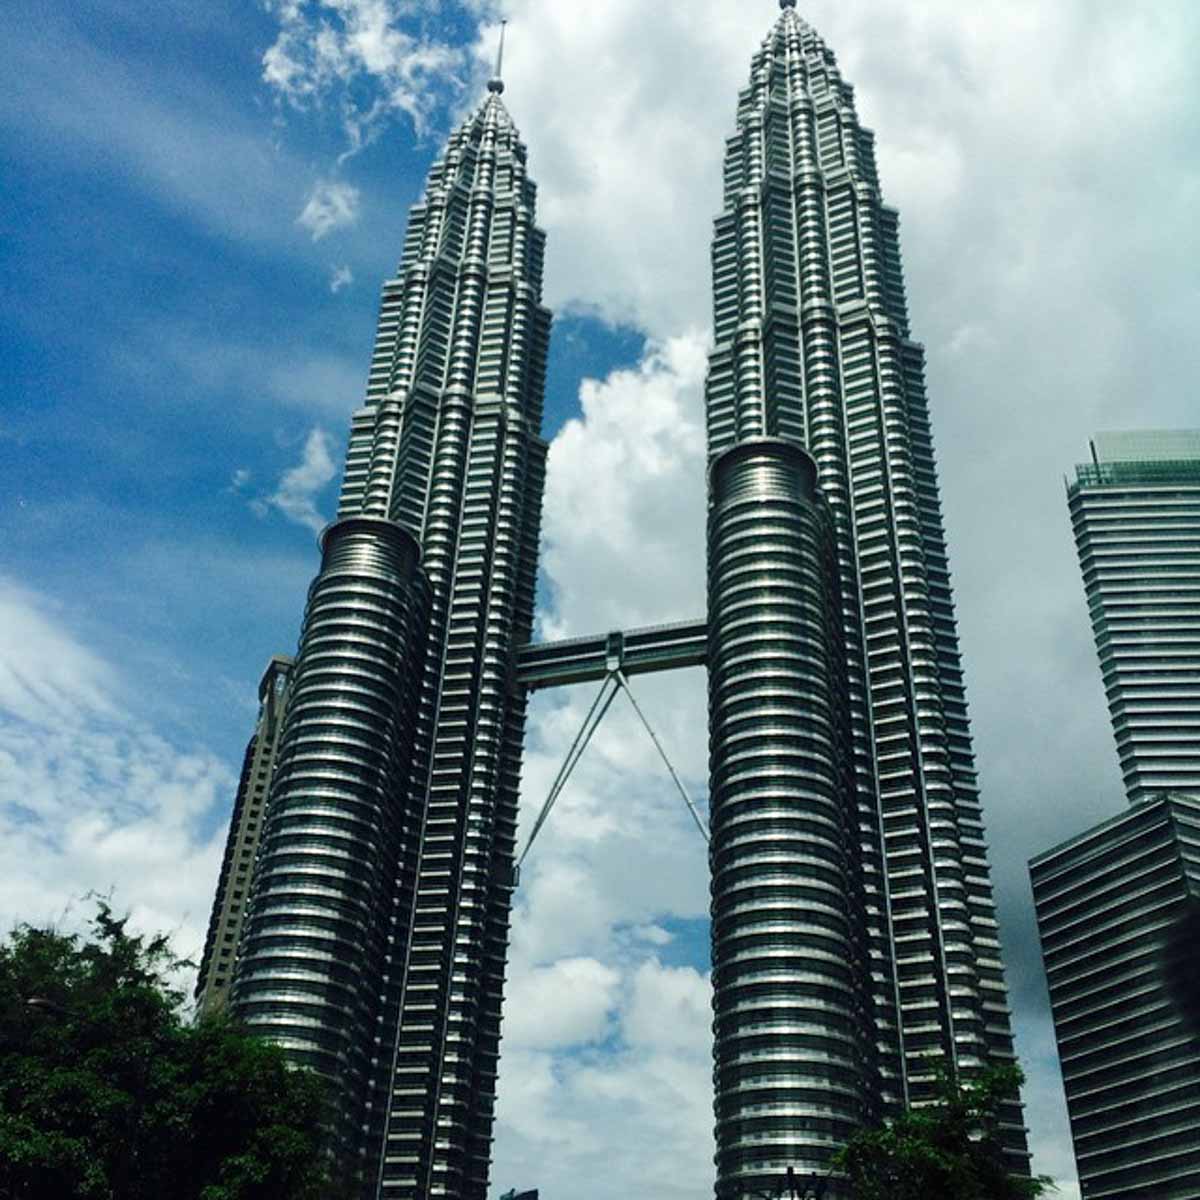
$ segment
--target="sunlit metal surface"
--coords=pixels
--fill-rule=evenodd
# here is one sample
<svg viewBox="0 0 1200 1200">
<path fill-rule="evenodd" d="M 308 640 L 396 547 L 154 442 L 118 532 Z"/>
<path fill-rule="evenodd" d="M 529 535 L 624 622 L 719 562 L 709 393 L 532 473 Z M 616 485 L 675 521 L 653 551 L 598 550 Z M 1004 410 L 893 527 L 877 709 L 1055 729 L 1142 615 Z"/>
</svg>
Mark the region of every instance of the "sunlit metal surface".
<svg viewBox="0 0 1200 1200">
<path fill-rule="evenodd" d="M 827 1170 L 830 1155 L 875 1113 L 874 1033 L 868 1024 L 869 971 L 864 916 L 834 532 L 831 516 L 816 489 L 816 464 L 801 448 L 778 440 L 751 438 L 722 453 L 712 462 L 709 528 L 710 702 L 712 923 L 718 1187 L 770 1188 L 790 1166 L 802 1173 Z"/>
</svg>

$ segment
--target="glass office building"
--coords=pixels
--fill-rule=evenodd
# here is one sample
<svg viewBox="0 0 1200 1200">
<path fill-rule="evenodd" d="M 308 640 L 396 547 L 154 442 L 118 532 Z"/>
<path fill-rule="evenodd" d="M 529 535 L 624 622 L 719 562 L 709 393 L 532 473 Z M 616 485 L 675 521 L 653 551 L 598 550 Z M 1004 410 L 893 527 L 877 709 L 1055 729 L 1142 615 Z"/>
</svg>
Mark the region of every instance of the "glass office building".
<svg viewBox="0 0 1200 1200">
<path fill-rule="evenodd" d="M 1079 466 L 1067 493 L 1097 649 L 1127 795 L 1135 803 L 1167 790 L 1200 791 L 1200 431 L 1145 431 L 1097 435 L 1092 442 L 1092 461 Z"/>
<path fill-rule="evenodd" d="M 1180 961 L 1200 958 L 1188 926 L 1200 883 L 1200 431 L 1141 431 L 1096 435 L 1090 461 L 1080 465 L 1068 487 L 1068 503 L 1123 777 L 1131 810 L 1032 860 L 1030 870 L 1080 1180 L 1088 1199 L 1189 1200 L 1200 1195 L 1200 1047 L 1187 990 L 1178 986 Z"/>
<path fill-rule="evenodd" d="M 1164 793 L 1032 860 L 1030 870 L 1082 1194 L 1088 1200 L 1193 1200 L 1200 1195 L 1200 1033 L 1187 980 L 1196 970 L 1195 909 L 1200 903 L 1200 797 Z"/>
</svg>

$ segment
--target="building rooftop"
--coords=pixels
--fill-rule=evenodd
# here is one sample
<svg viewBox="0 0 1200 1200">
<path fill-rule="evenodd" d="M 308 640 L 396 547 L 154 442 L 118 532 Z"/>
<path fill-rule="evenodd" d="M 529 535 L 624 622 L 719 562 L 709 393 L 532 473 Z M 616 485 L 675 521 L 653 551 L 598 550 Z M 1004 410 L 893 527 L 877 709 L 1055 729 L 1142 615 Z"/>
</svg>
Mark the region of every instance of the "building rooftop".
<svg viewBox="0 0 1200 1200">
<path fill-rule="evenodd" d="M 1200 430 L 1146 430 L 1095 434 L 1091 442 L 1092 461 L 1078 465 L 1072 493 L 1079 488 L 1110 485 L 1179 483 L 1200 484 Z"/>
<path fill-rule="evenodd" d="M 1193 809 L 1200 816 L 1200 796 L 1181 792 L 1161 792 L 1145 800 L 1130 806 L 1114 816 L 1055 846 L 1032 857 L 1029 862 L 1030 869 L 1035 870 L 1070 851 L 1076 851 L 1089 841 L 1096 840 L 1096 852 L 1103 851 L 1105 838 L 1122 825 L 1135 823 L 1148 817 L 1156 810 L 1166 810 L 1172 807 Z"/>
</svg>

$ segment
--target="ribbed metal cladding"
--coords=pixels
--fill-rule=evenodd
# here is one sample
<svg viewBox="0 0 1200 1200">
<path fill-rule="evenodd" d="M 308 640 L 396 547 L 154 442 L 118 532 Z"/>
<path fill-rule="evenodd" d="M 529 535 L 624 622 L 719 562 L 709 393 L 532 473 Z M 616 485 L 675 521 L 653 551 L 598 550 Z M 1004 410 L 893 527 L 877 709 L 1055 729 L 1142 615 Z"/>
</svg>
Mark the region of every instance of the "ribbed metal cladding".
<svg viewBox="0 0 1200 1200">
<path fill-rule="evenodd" d="M 488 1191 L 526 699 L 514 676 L 515 651 L 531 639 L 547 444 L 540 435 L 551 316 L 541 304 L 545 235 L 536 225 L 536 187 L 497 79 L 484 102 L 454 131 L 411 215 L 397 277 L 385 284 L 365 405 L 353 415 L 337 523 L 326 535 L 322 568 L 311 591 L 232 993 L 233 1012 L 286 1050 L 291 1059 L 335 1078 L 341 1123 L 337 1157 L 352 1176 L 347 1198 L 484 1200 Z"/>
<path fill-rule="evenodd" d="M 1068 491 L 1068 500 L 1100 664 L 1128 798 L 1135 804 L 1165 791 L 1200 792 L 1200 431 L 1156 431 L 1098 434 L 1093 441 L 1093 461 L 1079 466 Z"/>
<path fill-rule="evenodd" d="M 1163 793 L 1033 859 L 1030 872 L 1082 1194 L 1088 1200 L 1191 1200 L 1200 1195 L 1200 1032 L 1195 991 L 1185 983 L 1194 976 L 1196 907 L 1200 901 L 1200 797 Z M 1183 984 L 1172 978 L 1171 962 L 1183 954 Z"/>
<path fill-rule="evenodd" d="M 713 249 L 714 342 L 706 391 L 709 452 L 714 456 L 745 439 L 764 435 L 800 444 L 813 455 L 834 525 L 841 601 L 840 630 L 848 680 L 867 931 L 872 959 L 873 1007 L 882 1101 L 888 1113 L 935 1096 L 939 1061 L 967 1074 L 1014 1055 L 962 672 L 924 376 L 924 351 L 910 333 L 900 253 L 898 214 L 883 203 L 872 133 L 859 122 L 853 88 L 842 76 L 832 51 L 789 2 L 752 61 L 749 83 L 739 96 L 736 128 L 725 149 L 723 210 L 715 222 Z M 1005 1136 L 1015 1170 L 1029 1169 L 1021 1107 L 1006 1105 Z"/>
<path fill-rule="evenodd" d="M 867 1026 L 867 963 L 846 677 L 841 643 L 836 548 L 831 518 L 816 489 L 816 464 L 800 447 L 774 439 L 750 439 L 716 457 L 711 466 L 708 559 L 712 926 L 718 1195 L 775 1187 L 788 1168 L 825 1174 L 829 1157 L 877 1108 L 872 1032 Z"/>
<path fill-rule="evenodd" d="M 395 865 L 399 852 L 415 722 L 415 659 L 427 614 L 428 596 L 416 540 L 399 526 L 382 519 L 360 517 L 341 520 L 325 534 L 322 567 L 311 588 L 233 992 L 234 1011 L 249 1027 L 285 1048 L 293 1059 L 335 1080 L 344 1136 L 353 1143 L 364 1118 L 371 1052 L 380 1040 L 378 995 L 389 939 L 395 937 Z"/>
</svg>

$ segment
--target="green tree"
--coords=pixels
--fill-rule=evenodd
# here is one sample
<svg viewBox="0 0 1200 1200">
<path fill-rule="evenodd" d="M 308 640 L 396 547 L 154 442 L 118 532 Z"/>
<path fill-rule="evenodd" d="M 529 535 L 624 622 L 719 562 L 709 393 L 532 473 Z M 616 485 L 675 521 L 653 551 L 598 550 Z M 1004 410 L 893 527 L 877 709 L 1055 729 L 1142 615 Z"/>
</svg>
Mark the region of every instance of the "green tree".
<svg viewBox="0 0 1200 1200">
<path fill-rule="evenodd" d="M 321 1149 L 326 1106 L 325 1087 L 316 1075 L 290 1068 L 278 1049 L 248 1035 L 227 1019 L 188 1022 L 181 993 L 169 981 L 181 966 L 164 937 L 138 937 L 101 901 L 87 937 L 22 926 L 0 945 L 0 1200 L 317 1200 L 327 1194 L 326 1158 Z"/>
<path fill-rule="evenodd" d="M 1015 1098 L 1024 1079 L 1018 1066 L 991 1068 L 972 1080 L 959 1082 L 943 1074 L 938 1102 L 926 1107 L 909 1110 L 883 1128 L 860 1131 L 835 1157 L 834 1166 L 848 1177 L 856 1200 L 1025 1200 L 1054 1191 L 1049 1179 L 1015 1176 L 1009 1171 L 1000 1136 L 1000 1111 L 1005 1101 Z"/>
</svg>

